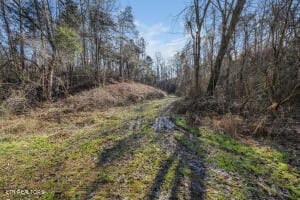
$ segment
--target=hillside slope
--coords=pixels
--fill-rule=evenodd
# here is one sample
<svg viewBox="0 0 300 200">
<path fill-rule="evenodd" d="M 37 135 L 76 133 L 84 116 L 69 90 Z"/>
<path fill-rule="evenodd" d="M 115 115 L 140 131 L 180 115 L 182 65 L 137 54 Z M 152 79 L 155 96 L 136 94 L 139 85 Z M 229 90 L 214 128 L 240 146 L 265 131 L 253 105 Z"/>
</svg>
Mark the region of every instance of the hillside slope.
<svg viewBox="0 0 300 200">
<path fill-rule="evenodd" d="M 60 113 L 62 114 L 79 112 L 84 111 L 88 111 L 96 109 L 106 109 L 110 107 L 128 105 L 132 103 L 137 103 L 147 99 L 161 98 L 166 96 L 166 93 L 160 90 L 150 86 L 139 83 L 131 82 L 113 82 L 115 83 L 102 87 L 100 87 L 85 91 L 76 94 L 63 99 L 61 99 L 54 103 L 50 102 L 43 103 L 43 104 L 35 109 L 32 108 L 36 106 L 34 106 L 29 103 L 27 98 L 17 92 L 11 95 L 2 105 L 0 103 L 0 114 L 18 114 L 41 115 L 56 114 Z"/>
<path fill-rule="evenodd" d="M 164 92 L 151 86 L 133 82 L 120 82 L 113 84 L 109 85 L 82 92 L 57 102 L 51 106 L 61 109 L 67 109 L 67 112 L 83 111 L 87 111 L 95 109 L 103 109 L 115 106 L 122 106 L 140 102 L 146 99 L 152 99 L 165 97 L 166 95 Z"/>
</svg>

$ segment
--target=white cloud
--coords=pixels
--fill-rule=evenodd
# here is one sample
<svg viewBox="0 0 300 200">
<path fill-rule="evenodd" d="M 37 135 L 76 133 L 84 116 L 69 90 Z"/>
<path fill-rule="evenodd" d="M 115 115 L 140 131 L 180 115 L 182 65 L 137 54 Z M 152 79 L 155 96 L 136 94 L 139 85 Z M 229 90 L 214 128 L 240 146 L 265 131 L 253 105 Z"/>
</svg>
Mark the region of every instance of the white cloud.
<svg viewBox="0 0 300 200">
<path fill-rule="evenodd" d="M 146 52 L 153 58 L 156 52 L 161 52 L 163 56 L 163 57 L 167 58 L 172 56 L 177 52 L 181 50 L 185 44 L 187 40 L 187 36 L 179 35 L 175 36 L 170 34 L 170 28 L 162 23 L 159 23 L 149 26 L 139 21 L 136 21 L 135 23 L 140 33 L 140 36 L 144 37 L 147 43 Z"/>
</svg>

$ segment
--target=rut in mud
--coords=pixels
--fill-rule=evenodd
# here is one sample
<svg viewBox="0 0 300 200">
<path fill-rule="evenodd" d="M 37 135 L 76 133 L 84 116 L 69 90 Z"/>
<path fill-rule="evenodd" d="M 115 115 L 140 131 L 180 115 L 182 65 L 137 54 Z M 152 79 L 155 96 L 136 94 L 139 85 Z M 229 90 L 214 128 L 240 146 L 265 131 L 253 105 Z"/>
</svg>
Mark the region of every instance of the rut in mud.
<svg viewBox="0 0 300 200">
<path fill-rule="evenodd" d="M 197 136 L 192 133 L 177 126 L 174 123 L 172 118 L 166 114 L 170 114 L 169 111 L 164 114 L 156 119 L 154 123 L 153 128 L 155 130 L 156 134 L 160 134 L 163 138 L 162 143 L 162 148 L 167 149 L 171 152 L 171 156 L 164 162 L 162 164 L 159 173 L 158 173 L 152 186 L 150 192 L 147 197 L 149 199 L 204 199 L 205 185 L 204 187 L 205 170 L 206 172 L 203 156 L 198 154 L 194 151 L 188 148 L 178 140 L 174 137 L 181 137 L 183 136 L 187 138 L 191 141 L 196 141 Z M 165 188 L 164 183 L 166 182 L 166 178 L 171 168 L 175 168 L 174 173 L 173 179 L 170 184 L 171 188 Z"/>
</svg>

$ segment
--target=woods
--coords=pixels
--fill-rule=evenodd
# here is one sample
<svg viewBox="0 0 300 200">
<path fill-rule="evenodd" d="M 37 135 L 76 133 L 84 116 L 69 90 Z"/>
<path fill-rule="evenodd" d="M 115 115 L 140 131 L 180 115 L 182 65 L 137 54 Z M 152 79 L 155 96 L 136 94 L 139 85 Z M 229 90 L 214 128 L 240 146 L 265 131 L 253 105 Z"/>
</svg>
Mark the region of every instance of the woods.
<svg viewBox="0 0 300 200">
<path fill-rule="evenodd" d="M 61 1 L 38 1 L 34 0 L 22 1 L 13 1 L 1 1 L 1 22 L 3 29 L 1 33 L 1 87 L 2 91 L 12 92 L 17 87 L 22 91 L 37 93 L 35 99 L 48 99 L 84 89 L 106 84 L 112 78 L 121 80 L 128 79 L 155 85 L 174 92 L 177 87 L 177 94 L 185 94 L 193 96 L 210 95 L 223 95 L 233 98 L 239 97 L 245 99 L 257 97 L 266 104 L 280 104 L 288 99 L 293 99 L 299 90 L 299 2 L 291 0 L 287 1 L 268 1 L 252 2 L 228 0 L 224 1 L 214 0 L 203 1 L 195 0 L 180 13 L 179 23 L 184 22 L 187 35 L 190 39 L 183 50 L 178 49 L 178 53 L 168 60 L 162 57 L 159 52 L 152 58 L 146 54 L 147 42 L 136 28 L 131 6 L 123 9 L 118 8 L 118 2 L 113 0 L 93 1 L 75 1 L 71 0 Z M 1 94 L 2 101 L 8 98 L 10 94 Z"/>
<path fill-rule="evenodd" d="M 131 8 L 120 9 L 114 0 L 94 1 L 50 1 L 46 0 L 40 1 L 35 0 L 21 1 L 3 1 L 1 3 L 1 22 L 3 29 L 1 33 L 1 48 L 0 52 L 1 60 L 1 91 L 5 90 L 12 91 L 11 87 L 17 87 L 21 90 L 28 90 L 32 93 L 37 93 L 36 99 L 48 99 L 100 85 L 105 85 L 109 78 L 130 79 L 150 83 L 149 79 L 153 76 L 150 66 L 149 58 L 145 54 L 145 40 L 138 33 L 135 27 Z M 2 100 L 10 95 L 6 93 L 1 95 Z"/>
<path fill-rule="evenodd" d="M 184 88 L 188 87 L 193 96 L 213 95 L 219 97 L 223 96 L 228 100 L 239 99 L 243 102 L 243 106 L 250 107 L 254 109 L 263 109 L 273 104 L 280 105 L 280 102 L 290 96 L 289 101 L 294 101 L 299 92 L 299 2 L 295 1 L 262 1 L 258 2 L 246 1 L 218 1 L 193 1 L 190 7 L 187 7 L 182 14 L 182 18 L 186 24 L 186 31 L 191 37 L 191 42 L 187 44 L 184 50 L 177 54 L 177 58 L 184 57 L 185 61 L 178 59 L 181 74 L 177 75 L 178 88 Z M 189 82 L 187 83 L 179 79 L 185 79 L 186 76 L 191 77 Z M 190 81 L 192 81 L 195 88 L 200 88 L 193 91 Z"/>
</svg>

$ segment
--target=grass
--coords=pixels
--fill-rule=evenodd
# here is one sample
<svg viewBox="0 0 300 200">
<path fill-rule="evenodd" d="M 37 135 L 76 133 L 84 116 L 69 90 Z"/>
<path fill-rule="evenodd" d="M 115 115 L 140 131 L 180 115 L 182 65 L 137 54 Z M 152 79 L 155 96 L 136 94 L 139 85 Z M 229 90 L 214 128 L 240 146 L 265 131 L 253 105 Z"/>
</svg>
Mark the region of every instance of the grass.
<svg viewBox="0 0 300 200">
<path fill-rule="evenodd" d="M 150 182 L 155 176 L 155 172 L 166 154 L 159 147 L 157 143 L 153 141 L 155 136 L 148 122 L 158 117 L 160 110 L 171 100 L 168 98 L 160 100 L 146 101 L 140 104 L 123 107 L 117 107 L 111 108 L 105 111 L 89 111 L 70 114 L 61 117 L 59 122 L 55 120 L 51 120 L 37 117 L 37 115 L 31 116 L 12 116 L 8 118 L 2 118 L 3 125 L 0 130 L 0 187 L 7 189 L 22 189 L 26 188 L 37 189 L 42 189 L 47 192 L 42 196 L 30 196 L 30 198 L 43 199 L 83 199 L 87 194 L 88 188 L 92 188 L 92 184 L 97 181 L 106 186 L 98 194 L 95 193 L 95 198 L 101 198 L 114 193 L 112 189 L 118 182 L 121 174 L 125 174 L 129 182 L 123 183 L 123 190 L 119 191 L 123 195 L 127 193 L 125 185 L 130 184 L 134 189 L 129 196 L 133 199 L 137 195 L 143 195 L 139 189 L 144 189 L 146 194 Z M 110 153 L 117 156 L 116 160 L 109 161 L 112 165 L 104 166 L 98 166 L 98 160 L 102 153 L 116 144 L 132 136 L 132 139 L 144 138 L 147 142 L 141 140 L 141 146 L 130 150 L 124 148 L 114 149 L 122 152 L 112 152 Z M 140 131 L 128 130 L 127 123 L 141 117 L 143 118 Z M 136 174 L 138 170 L 142 174 L 147 173 L 144 177 L 140 177 L 144 184 L 137 180 Z M 0 199 L 6 198 L 5 193 L 0 193 Z M 145 166 L 151 166 L 146 169 Z M 124 159 L 129 155 L 128 159 Z"/>
<path fill-rule="evenodd" d="M 70 114 L 61 117 L 60 121 L 41 118 L 34 116 L 25 116 L 2 118 L 3 125 L 0 130 L 0 189 L 41 189 L 47 192 L 41 196 L 30 196 L 31 199 L 87 199 L 92 197 L 96 199 L 143 199 L 147 198 L 155 182 L 160 182 L 159 173 L 163 171 L 160 185 L 161 195 L 166 197 L 175 193 L 180 197 L 187 198 L 188 192 L 181 192 L 185 189 L 189 190 L 193 175 L 188 163 L 184 163 L 182 158 L 163 148 L 163 138 L 172 137 L 185 149 L 204 161 L 206 171 L 204 181 L 206 199 L 299 199 L 300 183 L 299 171 L 294 167 L 288 164 L 290 157 L 287 153 L 278 151 L 270 147 L 246 143 L 230 136 L 203 128 L 195 127 L 187 123 L 183 116 L 175 116 L 174 122 L 187 132 L 192 133 L 193 137 L 176 130 L 168 135 L 164 133 L 155 133 L 151 127 L 151 123 L 160 113 L 163 107 L 175 99 L 166 97 L 166 99 L 147 101 L 143 103 L 124 107 L 111 108 L 105 111 L 88 111 Z M 4 193 L 0 193 L 0 199 L 8 198 Z M 170 160 L 164 172 L 164 164 Z M 176 188 L 177 180 L 181 183 Z"/>
<path fill-rule="evenodd" d="M 287 153 L 278 151 L 267 146 L 250 145 L 222 133 L 217 133 L 207 129 L 203 128 L 200 132 L 199 136 L 196 141 L 191 141 L 185 136 L 176 136 L 177 140 L 191 150 L 199 154 L 204 155 L 207 167 L 208 166 L 206 182 L 207 191 L 206 195 L 207 199 L 227 199 L 233 196 L 237 199 L 269 198 L 271 197 L 295 199 L 300 199 L 300 176 L 298 170 L 287 163 L 287 161 L 290 157 Z M 177 117 L 176 124 L 189 130 L 193 130 L 182 117 Z"/>
<path fill-rule="evenodd" d="M 232 139 L 222 135 L 214 135 L 210 137 L 213 133 L 208 133 L 208 137 L 204 138 L 215 144 L 211 146 L 211 151 L 207 162 L 212 164 L 215 167 L 226 171 L 227 172 L 232 172 L 238 174 L 247 184 L 262 189 L 260 190 L 253 190 L 260 196 L 265 196 L 269 195 L 281 197 L 285 196 L 294 199 L 299 198 L 300 181 L 299 174 L 295 169 L 286 163 L 284 154 L 272 149 L 265 147 L 257 147 L 247 146 L 236 141 L 232 141 Z M 244 187 L 244 196 L 250 195 L 245 191 L 251 191 L 251 188 Z M 261 178 L 262 182 L 258 186 L 257 177 Z"/>
<path fill-rule="evenodd" d="M 177 115 L 176 114 L 175 119 L 174 121 L 176 125 L 186 130 L 187 131 L 196 135 L 199 135 L 200 131 L 199 133 L 199 128 L 191 125 L 187 123 L 187 122 L 183 116 Z"/>
</svg>

